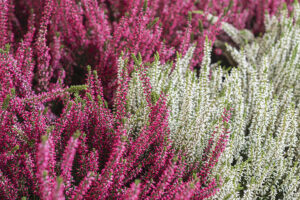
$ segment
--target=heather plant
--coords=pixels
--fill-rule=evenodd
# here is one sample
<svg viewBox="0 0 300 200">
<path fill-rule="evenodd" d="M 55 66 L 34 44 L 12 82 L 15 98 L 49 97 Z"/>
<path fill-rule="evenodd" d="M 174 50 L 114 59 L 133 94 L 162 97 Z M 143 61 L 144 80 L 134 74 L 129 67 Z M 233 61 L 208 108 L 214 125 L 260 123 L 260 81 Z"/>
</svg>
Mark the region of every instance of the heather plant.
<svg viewBox="0 0 300 200">
<path fill-rule="evenodd" d="M 145 197 L 182 199 L 187 197 L 203 199 L 215 194 L 218 181 L 208 177 L 226 143 L 226 128 L 219 138 L 218 143 L 214 148 L 207 146 L 207 153 L 214 151 L 212 155 L 202 157 L 205 164 L 188 167 L 184 158 L 173 151 L 169 140 L 168 113 L 163 95 L 154 102 L 147 101 L 148 117 L 140 130 L 127 130 L 129 125 L 126 121 L 132 122 L 130 114 L 125 111 L 128 76 L 124 74 L 131 69 L 124 69 L 117 80 L 118 87 L 115 100 L 115 109 L 113 114 L 109 109 L 103 97 L 102 87 L 97 76 L 89 74 L 88 85 L 66 87 L 67 76 L 63 69 L 63 59 L 75 63 L 71 60 L 81 55 L 87 48 L 79 48 L 73 56 L 67 53 L 60 41 L 69 41 L 70 45 L 75 45 L 81 39 L 80 45 L 85 45 L 85 34 L 78 30 L 68 30 L 58 33 L 54 29 L 61 26 L 57 23 L 63 15 L 73 28 L 80 28 L 82 10 L 78 10 L 78 17 L 75 17 L 77 5 L 69 1 L 60 3 L 49 0 L 42 4 L 43 13 L 30 12 L 27 24 L 27 31 L 22 41 L 9 45 L 13 40 L 6 37 L 1 38 L 1 87 L 0 92 L 1 98 L 1 143 L 5 144 L 1 148 L 1 198 L 8 199 L 14 199 L 23 197 L 49 199 L 77 198 L 127 198 L 147 198 Z M 84 9 L 92 16 L 86 16 L 88 25 L 97 30 L 106 29 L 94 23 L 104 15 L 97 13 L 97 3 L 93 1 L 84 3 Z M 4 32 L 10 33 L 11 23 L 6 17 L 11 15 L 13 8 L 8 0 L 0 4 L 6 8 L 0 11 L 3 15 L 1 23 Z M 143 11 L 135 11 L 139 17 L 132 19 L 124 19 L 126 24 L 130 22 L 134 27 L 136 19 L 145 20 Z M 104 42 L 91 31 L 87 36 L 92 36 L 93 40 Z M 127 136 L 127 132 L 139 135 L 133 139 Z M 149 84 L 145 93 L 151 97 Z M 228 124 L 228 119 L 224 114 L 225 119 L 224 124 Z M 60 13 L 55 9 L 66 9 Z M 34 4 L 35 9 L 41 5 Z M 92 8 L 96 8 L 93 16 Z M 112 49 L 120 45 L 116 43 Z M 122 24 L 119 29 L 123 31 Z M 139 120 L 133 122 L 139 124 Z M 35 23 L 39 24 L 36 29 Z M 66 16 L 61 13 L 70 14 Z"/>
<path fill-rule="evenodd" d="M 116 88 L 116 79 L 118 58 L 122 51 L 136 54 L 140 52 L 145 62 L 152 62 L 155 52 L 159 52 L 162 63 L 163 62 L 176 57 L 175 51 L 185 54 L 190 43 L 196 42 L 195 55 L 192 60 L 191 67 L 199 68 L 202 61 L 204 43 L 206 35 L 212 42 L 212 46 L 217 36 L 222 40 L 229 40 L 223 35 L 219 35 L 221 21 L 230 22 L 240 29 L 248 28 L 256 32 L 263 32 L 264 13 L 267 11 L 272 15 L 276 13 L 277 9 L 285 1 L 288 6 L 292 5 L 290 0 L 247 1 L 175 1 L 164 0 L 146 1 L 111 1 L 83 0 L 79 1 L 71 0 L 49 0 L 41 2 L 37 0 L 19 1 L 5 0 L 1 5 L 1 20 L 0 24 L 2 35 L 0 40 L 2 47 L 7 43 L 17 44 L 21 40 L 25 41 L 26 37 L 33 37 L 25 43 L 33 50 L 33 56 L 35 73 L 33 83 L 35 92 L 41 92 L 53 88 L 58 80 L 69 86 L 75 84 L 84 84 L 84 79 L 80 76 L 86 73 L 85 66 L 89 64 L 98 71 L 103 83 L 105 97 L 111 107 Z M 209 12 L 219 17 L 216 24 L 211 25 L 208 18 Z M 203 16 L 193 12 L 199 10 L 205 11 Z M 128 68 L 132 68 L 133 62 L 130 58 Z M 17 45 L 12 45 L 15 52 Z"/>
<path fill-rule="evenodd" d="M 281 13 L 280 18 L 266 16 L 266 34 L 261 38 L 253 39 L 252 43 L 247 44 L 244 31 L 239 31 L 228 24 L 223 25 L 224 30 L 231 34 L 236 41 L 240 41 L 241 49 L 237 50 L 233 47 L 227 47 L 238 64 L 237 68 L 233 68 L 227 71 L 215 64 L 211 64 L 210 57 L 211 50 L 210 45 L 205 45 L 205 53 L 199 74 L 188 69 L 194 48 L 192 46 L 183 58 L 179 53 L 174 70 L 172 65 L 163 65 L 156 54 L 156 60 L 146 72 L 153 89 L 151 98 L 155 98 L 162 91 L 167 94 L 167 103 L 171 110 L 169 121 L 171 136 L 174 141 L 174 148 L 185 152 L 191 163 L 199 161 L 204 150 L 203 145 L 210 143 L 208 131 L 218 123 L 219 116 L 223 108 L 229 105 L 232 107 L 232 121 L 230 128 L 229 142 L 217 165 L 214 169 L 213 175 L 222 177 L 222 186 L 213 199 L 295 199 L 299 198 L 299 158 L 299 108 L 298 104 L 299 98 L 299 4 L 296 3 L 291 18 L 288 18 L 286 9 Z M 137 105 L 144 103 L 146 98 L 138 88 L 143 83 L 138 81 L 140 75 L 135 74 L 130 85 L 132 96 L 128 101 L 132 110 L 137 110 Z M 145 109 L 141 111 L 137 118 L 144 118 Z M 137 59 L 137 67 L 142 62 Z"/>
<path fill-rule="evenodd" d="M 300 41 L 299 38 L 300 34 L 299 13 L 299 3 L 296 3 L 294 7 L 294 11 L 289 19 L 287 10 L 282 11 L 279 17 L 267 15 L 265 20 L 266 28 L 266 33 L 261 37 L 249 43 L 245 40 L 241 39 L 243 37 L 243 33 L 241 33 L 232 27 L 229 28 L 229 35 L 244 41 L 240 43 L 240 51 L 228 45 L 228 49 L 235 61 L 241 65 L 240 67 L 244 71 L 248 64 L 254 66 L 260 71 L 264 69 L 262 67 L 263 65 L 265 56 L 268 59 L 269 63 L 268 79 L 273 81 L 275 93 L 278 97 L 283 97 L 285 91 L 291 89 L 296 96 L 295 100 L 299 102 L 299 80 L 300 75 L 299 60 L 300 51 L 299 46 Z"/>
<path fill-rule="evenodd" d="M 232 105 L 233 110 L 232 115 L 232 122 L 230 128 L 231 132 L 228 145 L 218 164 L 215 168 L 215 175 L 221 175 L 223 182 L 221 188 L 214 198 L 242 198 L 246 199 L 267 198 L 279 198 L 294 199 L 298 198 L 299 192 L 298 178 L 299 176 L 298 154 L 299 114 L 293 100 L 293 94 L 292 90 L 286 91 L 282 99 L 275 97 L 273 84 L 268 80 L 268 65 L 266 57 L 265 59 L 264 70 L 260 73 L 255 69 L 248 66 L 247 71 L 247 76 L 246 78 L 240 69 L 234 69 L 228 74 L 220 68 L 216 68 L 212 73 L 210 81 L 208 72 L 204 79 L 208 80 L 210 91 L 216 89 L 214 93 L 207 93 L 213 97 L 207 99 L 206 104 L 210 105 L 209 109 L 215 109 L 213 105 L 221 105 L 225 103 Z M 174 126 L 172 135 L 176 142 L 175 148 L 182 149 L 187 151 L 187 155 L 192 157 L 192 160 L 197 160 L 201 154 L 194 153 L 198 146 L 207 140 L 207 136 L 198 132 L 193 132 L 194 128 L 200 125 L 194 122 L 193 115 L 188 115 L 187 99 L 191 98 L 190 95 L 179 95 L 172 98 L 172 86 L 169 86 L 168 81 L 173 79 L 172 74 L 169 78 L 168 73 L 161 72 L 155 77 L 157 81 L 157 87 L 162 89 L 167 88 L 170 108 L 174 103 L 179 102 L 179 112 L 170 116 L 170 129 Z M 197 118 L 204 119 L 205 123 L 204 128 L 208 127 L 215 122 L 216 115 L 210 115 L 208 111 L 200 107 Z M 184 77 L 178 77 L 174 80 L 187 80 L 185 89 L 191 86 L 192 78 L 187 75 Z M 186 128 L 180 124 L 188 124 L 189 129 L 181 132 L 176 130 Z M 172 120 L 176 121 L 178 116 L 184 116 L 187 118 L 181 118 L 180 122 L 172 124 Z M 163 73 L 167 75 L 164 83 L 160 77 L 164 77 Z M 201 95 L 197 95 L 198 101 L 205 96 Z M 249 80 L 243 87 L 243 80 Z M 225 82 L 221 81 L 225 76 Z M 202 87 L 204 92 L 206 86 Z M 215 84 L 217 79 L 219 84 Z"/>
<path fill-rule="evenodd" d="M 299 182 L 299 165 L 297 161 L 299 158 L 299 118 L 299 77 L 300 73 L 299 68 L 299 29 L 299 4 L 296 2 L 294 6 L 294 10 L 290 18 L 288 18 L 287 10 L 283 10 L 278 18 L 266 16 L 266 34 L 261 38 L 257 38 L 252 43 L 241 45 L 240 51 L 230 46 L 227 47 L 238 64 L 239 72 L 234 69 L 231 73 L 232 76 L 240 77 L 241 91 L 244 91 L 244 117 L 239 118 L 237 122 L 233 114 L 233 124 L 239 124 L 245 127 L 243 129 L 246 134 L 243 140 L 239 139 L 238 146 L 242 147 L 240 153 L 233 152 L 233 155 L 239 155 L 241 158 L 235 157 L 230 165 L 227 164 L 228 168 L 223 171 L 227 174 L 237 174 L 226 180 L 226 179 L 220 192 L 214 198 L 218 199 L 223 197 L 248 199 L 259 198 L 282 199 L 298 199 L 300 194 L 298 180 Z M 235 38 L 242 38 L 243 34 L 231 28 Z M 231 179 L 236 183 L 239 176 L 239 182 L 235 190 L 231 189 L 232 185 Z M 234 128 L 231 133 L 237 137 Z M 232 163 L 238 168 L 233 170 Z M 229 155 L 226 152 L 222 155 Z"/>
<path fill-rule="evenodd" d="M 194 47 L 190 48 L 186 55 L 182 59 L 179 54 L 173 71 L 173 64 L 162 66 L 159 60 L 158 55 L 156 55 L 156 60 L 150 68 L 146 72 L 149 78 L 148 82 L 152 84 L 151 100 L 157 99 L 160 93 L 164 92 L 168 95 L 167 99 L 170 112 L 169 124 L 172 138 L 175 147 L 180 150 L 184 150 L 189 161 L 200 161 L 204 152 L 205 146 L 209 141 L 212 135 L 211 130 L 217 127 L 213 134 L 217 138 L 222 132 L 221 126 L 222 122 L 222 115 L 224 108 L 229 109 L 231 105 L 225 99 L 217 101 L 220 95 L 215 95 L 221 85 L 222 77 L 219 77 L 209 82 L 209 70 L 211 47 L 207 40 L 205 47 L 205 55 L 201 68 L 201 72 L 198 78 L 196 73 L 189 70 L 189 63 L 193 55 Z M 128 104 L 130 110 L 136 110 L 135 117 L 142 119 L 146 118 L 147 109 L 138 110 L 141 104 L 145 106 L 147 97 L 143 93 L 139 86 L 143 84 L 141 80 L 142 74 L 134 72 L 133 77 L 130 83 Z"/>
<path fill-rule="evenodd" d="M 162 60 L 168 60 L 175 56 L 175 49 L 184 52 L 190 42 L 191 26 L 187 26 L 188 22 L 188 10 L 191 9 L 192 2 L 186 3 L 184 7 L 179 9 L 180 1 L 176 5 L 169 8 L 165 1 L 163 6 L 166 10 L 161 13 L 157 10 L 160 3 L 143 1 L 136 2 L 127 8 L 126 13 L 122 11 L 120 17 L 113 16 L 119 12 L 111 13 L 114 9 L 112 3 L 108 1 L 105 3 L 99 3 L 93 0 L 83 2 L 77 6 L 74 2 L 69 1 L 70 6 L 61 7 L 65 10 L 58 10 L 56 15 L 59 16 L 60 22 L 64 22 L 70 16 L 76 13 L 78 21 L 74 24 L 69 24 L 66 26 L 60 26 L 56 31 L 61 33 L 61 41 L 63 42 L 65 50 L 71 51 L 74 49 L 82 49 L 82 55 L 72 55 L 74 65 L 70 69 L 76 68 L 80 70 L 87 64 L 92 65 L 99 73 L 104 85 L 106 98 L 111 102 L 113 95 L 113 91 L 116 86 L 117 63 L 119 55 L 123 51 L 129 54 L 134 54 L 141 53 L 145 62 L 151 62 L 155 52 L 159 52 Z M 202 55 L 203 39 L 207 34 L 213 40 L 217 32 L 216 25 L 206 28 L 203 33 L 197 30 L 197 35 L 195 34 L 194 39 L 198 41 L 197 51 Z M 172 28 L 167 26 L 171 23 L 163 15 L 168 15 L 177 9 L 176 16 L 180 16 Z M 70 31 L 67 29 L 78 29 L 81 26 L 85 32 L 74 38 L 79 33 L 73 34 L 75 31 Z M 128 69 L 132 69 L 133 60 L 129 59 Z M 194 67 L 201 60 L 202 56 L 195 59 Z M 87 19 L 85 23 L 82 21 L 83 16 Z M 173 31 L 167 34 L 162 31 Z M 85 43 L 78 43 L 79 39 Z M 61 1 L 61 5 L 67 4 Z M 69 11 L 63 8 L 68 7 Z M 104 15 L 107 10 L 108 15 Z M 73 74 L 70 70 L 68 74 Z M 73 41 L 68 42 L 71 38 Z M 81 23 L 80 26 L 76 23 Z"/>
<path fill-rule="evenodd" d="M 5 199 L 99 199 L 259 199 L 299 199 L 299 126 L 300 122 L 299 111 L 300 80 L 299 59 L 299 3 L 292 9 L 290 0 L 246 1 L 146 1 L 48 0 L 43 2 L 36 0 L 20 1 L 0 0 L 0 198 Z M 222 48 L 237 67 L 228 71 L 211 61 L 213 47 L 223 47 L 226 40 L 235 45 Z M 284 1 L 290 11 L 285 10 L 279 15 L 274 15 Z M 96 71 L 85 67 L 90 63 Z M 253 36 L 263 32 L 263 36 L 257 38 Z"/>
<path fill-rule="evenodd" d="M 163 198 L 168 199 L 205 199 L 215 194 L 219 181 L 209 177 L 212 168 L 216 163 L 227 142 L 229 114 L 225 109 L 223 114 L 222 133 L 215 144 L 212 140 L 206 146 L 206 154 L 203 154 L 202 162 L 195 165 L 188 165 L 182 153 L 173 151 L 168 124 L 168 110 L 164 93 L 151 99 L 151 84 L 147 81 L 147 77 L 143 76 L 141 87 L 146 98 L 147 117 L 142 124 L 140 119 L 130 117 L 135 113 L 126 111 L 130 77 L 124 63 L 121 60 L 118 76 L 118 86 L 113 111 L 108 108 L 103 96 L 102 84 L 95 71 L 88 70 L 88 77 L 85 85 L 73 86 L 42 93 L 38 95 L 30 94 L 24 97 L 13 89 L 6 91 L 6 97 L 1 100 L 1 147 L 1 161 L 0 165 L 1 179 L 0 196 L 4 199 L 28 198 L 55 199 L 93 199 L 97 198 L 108 199 L 112 198 L 123 199 L 141 199 L 150 198 L 159 199 Z M 60 101 L 63 107 L 61 111 L 54 117 L 50 107 L 52 101 Z M 9 71 L 7 78 L 11 83 L 17 71 Z M 0 53 L 5 57 L 9 57 L 10 53 L 6 50 Z M 1 66 L 5 66 L 7 61 L 1 59 Z M 141 129 L 134 129 L 134 124 L 140 125 Z"/>
</svg>

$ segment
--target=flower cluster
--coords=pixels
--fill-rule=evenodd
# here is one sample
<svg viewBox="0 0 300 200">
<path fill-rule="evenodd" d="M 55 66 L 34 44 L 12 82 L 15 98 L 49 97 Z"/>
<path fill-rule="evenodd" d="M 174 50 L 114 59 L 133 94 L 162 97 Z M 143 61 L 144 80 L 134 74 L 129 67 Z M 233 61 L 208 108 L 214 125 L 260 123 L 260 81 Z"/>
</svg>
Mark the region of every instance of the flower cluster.
<svg viewBox="0 0 300 200">
<path fill-rule="evenodd" d="M 147 72 L 154 94 L 158 94 L 162 91 L 168 95 L 167 99 L 170 110 L 169 124 L 175 148 L 185 152 L 189 162 L 193 163 L 202 159 L 202 155 L 207 153 L 204 147 L 211 144 L 210 132 L 213 126 L 220 127 L 220 116 L 224 107 L 231 107 L 232 111 L 230 127 L 229 142 L 217 165 L 214 169 L 213 176 L 222 176 L 222 185 L 216 195 L 211 199 L 255 199 L 259 198 L 274 199 L 298 199 L 300 194 L 299 179 L 300 166 L 297 161 L 299 157 L 299 95 L 300 76 L 299 65 L 299 32 L 299 4 L 295 4 L 291 19 L 287 17 L 287 10 L 283 10 L 278 18 L 266 16 L 266 32 L 262 38 L 257 38 L 250 42 L 245 41 L 245 34 L 224 21 L 222 27 L 240 46 L 239 50 L 231 46 L 227 46 L 227 51 L 238 66 L 227 71 L 216 64 L 211 64 L 210 55 L 212 51 L 209 44 L 204 45 L 204 56 L 200 73 L 189 71 L 189 65 L 195 48 L 191 47 L 183 58 L 179 54 L 175 66 L 161 64 L 156 55 L 156 60 Z M 133 110 L 137 110 L 137 106 L 145 101 L 138 88 L 140 83 L 133 79 L 131 84 L 136 87 L 131 92 L 136 94 L 129 101 Z M 220 135 L 220 130 L 216 129 L 214 133 Z"/>
<path fill-rule="evenodd" d="M 246 1 L 230 0 L 197 1 L 189 0 L 185 1 L 161 0 L 148 1 L 98 0 L 47 0 L 42 3 L 38 0 L 21 1 L 3 0 L 1 4 L 0 21 L 1 36 L 0 41 L 0 48 L 9 43 L 17 44 L 19 40 L 23 46 L 18 55 L 27 59 L 32 58 L 35 74 L 33 80 L 35 92 L 42 92 L 57 86 L 56 83 L 60 80 L 65 85 L 84 84 L 84 79 L 80 76 L 87 73 L 86 66 L 91 65 L 98 73 L 103 82 L 104 94 L 110 106 L 113 104 L 113 99 L 117 85 L 116 79 L 118 59 L 122 51 L 128 55 L 130 64 L 127 68 L 132 69 L 133 61 L 129 55 L 140 53 L 143 58 L 144 62 L 152 62 L 154 54 L 158 52 L 163 63 L 176 57 L 176 51 L 185 55 L 190 43 L 197 43 L 194 56 L 191 62 L 191 68 L 199 68 L 204 54 L 203 48 L 206 36 L 211 40 L 213 45 L 216 38 L 227 41 L 231 40 L 224 34 L 220 34 L 220 22 L 228 22 L 240 29 L 248 28 L 256 34 L 264 31 L 264 13 L 269 12 L 272 16 L 284 2 L 291 8 L 291 0 Z M 211 24 L 208 16 L 212 14 L 219 17 L 215 24 Z M 13 45 L 14 50 L 22 45 Z M 28 52 L 28 47 L 34 50 Z"/>
<path fill-rule="evenodd" d="M 247 1 L 243 0 L 205 0 L 201 1 L 183 0 L 124 1 L 120 0 L 30 0 L 24 1 L 0 0 L 0 199 L 185 199 L 300 199 L 300 166 L 298 162 L 300 155 L 300 67 L 300 7 L 298 1 L 284 0 Z M 231 67 L 219 65 L 229 63 Z"/>
<path fill-rule="evenodd" d="M 188 165 L 183 154 L 173 151 L 168 124 L 169 112 L 167 106 L 166 99 L 162 93 L 155 101 L 146 101 L 147 118 L 141 122 L 126 111 L 127 103 L 128 79 L 130 79 L 121 61 L 120 65 L 117 94 L 115 101 L 113 112 L 107 107 L 103 98 L 102 85 L 97 76 L 96 71 L 88 73 L 87 85 L 75 86 L 59 91 L 53 91 L 43 95 L 20 98 L 11 91 L 9 98 L 2 103 L 1 118 L 1 137 L 4 144 L 1 148 L 1 161 L 0 168 L 3 179 L 1 183 L 1 197 L 8 199 L 26 197 L 30 199 L 39 197 L 43 199 L 62 199 L 66 198 L 77 199 L 114 198 L 118 199 L 135 198 L 174 199 L 182 199 L 186 197 L 202 199 L 212 196 L 217 190 L 218 180 L 208 177 L 225 147 L 227 141 L 229 113 L 225 110 L 222 122 L 224 129 L 216 144 L 211 139 L 203 155 L 202 162 L 195 165 Z M 43 105 L 52 100 L 60 100 L 63 105 L 61 112 L 56 119 L 50 120 L 49 112 Z M 150 96 L 148 85 L 144 84 L 141 87 L 146 96 Z M 134 125 L 143 124 L 139 130 L 135 129 Z M 135 137 L 131 136 L 131 132 L 135 132 Z"/>
</svg>

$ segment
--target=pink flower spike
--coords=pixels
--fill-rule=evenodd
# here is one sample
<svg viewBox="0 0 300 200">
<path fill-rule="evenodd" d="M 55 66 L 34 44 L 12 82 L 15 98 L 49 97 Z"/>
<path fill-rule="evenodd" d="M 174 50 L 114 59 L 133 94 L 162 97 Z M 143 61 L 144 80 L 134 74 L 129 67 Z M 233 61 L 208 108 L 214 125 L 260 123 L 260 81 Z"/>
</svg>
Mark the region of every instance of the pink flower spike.
<svg viewBox="0 0 300 200">
<path fill-rule="evenodd" d="M 71 171 L 74 158 L 76 151 L 76 149 L 80 141 L 78 138 L 80 135 L 81 134 L 79 130 L 77 130 L 74 134 L 69 140 L 67 147 L 64 152 L 61 165 L 61 175 L 63 179 L 65 186 L 66 194 L 68 195 L 70 192 L 71 184 L 73 177 L 72 179 Z"/>
<path fill-rule="evenodd" d="M 48 87 L 52 74 L 53 69 L 49 66 L 50 60 L 49 48 L 46 43 L 47 28 L 50 22 L 50 18 L 52 14 L 53 8 L 53 0 L 46 0 L 44 8 L 43 15 L 40 22 L 40 28 L 38 34 L 38 35 L 35 46 L 36 46 L 36 52 L 37 60 L 38 68 L 37 66 L 38 74 L 38 81 L 37 90 L 39 91 L 43 91 L 48 89 Z"/>
<path fill-rule="evenodd" d="M 8 34 L 7 36 L 8 30 L 8 13 L 9 7 L 8 9 L 9 4 L 9 0 L 0 0 L 0 36 L 0 48 L 3 48 L 8 42 Z"/>
<path fill-rule="evenodd" d="M 137 200 L 139 199 L 140 189 L 140 184 L 141 184 L 139 180 L 137 180 L 139 179 L 135 180 L 135 182 L 131 184 L 130 188 L 127 190 L 125 195 L 124 200 Z"/>
<path fill-rule="evenodd" d="M 51 200 L 63 200 L 65 199 L 64 194 L 64 190 L 63 179 L 61 177 L 57 177 L 57 180 L 52 192 L 52 195 Z"/>
<path fill-rule="evenodd" d="M 92 183 L 95 179 L 94 172 L 88 172 L 87 176 L 82 180 L 80 184 L 73 193 L 71 199 L 74 200 L 79 200 L 83 199 L 85 194 L 86 194 L 90 187 Z"/>
<path fill-rule="evenodd" d="M 42 135 L 42 143 L 40 143 L 38 152 L 37 157 L 37 173 L 38 179 L 40 183 L 40 190 L 41 198 L 46 200 L 51 199 L 51 193 L 52 189 L 53 181 L 51 177 L 49 177 L 49 166 L 48 168 L 50 157 L 50 147 L 49 143 L 48 138 L 45 134 L 43 137 Z"/>
</svg>

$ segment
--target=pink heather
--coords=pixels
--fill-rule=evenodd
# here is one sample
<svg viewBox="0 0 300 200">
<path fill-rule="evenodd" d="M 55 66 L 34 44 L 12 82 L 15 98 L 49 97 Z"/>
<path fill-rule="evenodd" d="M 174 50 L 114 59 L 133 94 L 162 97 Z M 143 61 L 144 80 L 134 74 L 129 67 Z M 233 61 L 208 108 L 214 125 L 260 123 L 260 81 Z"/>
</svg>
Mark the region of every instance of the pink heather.
<svg viewBox="0 0 300 200">
<path fill-rule="evenodd" d="M 47 0 L 43 9 L 42 17 L 40 21 L 40 25 L 37 38 L 35 45 L 35 49 L 36 53 L 38 66 L 37 65 L 38 74 L 37 72 L 38 78 L 38 85 L 37 90 L 40 91 L 44 91 L 48 89 L 48 85 L 51 77 L 52 75 L 52 68 L 49 67 L 49 63 L 51 58 L 49 54 L 50 49 L 46 44 L 47 27 L 50 22 L 50 18 L 52 13 L 53 7 L 53 0 Z"/>
<path fill-rule="evenodd" d="M 8 31 L 9 31 L 8 27 L 8 23 L 9 7 L 9 0 L 1 0 L 0 3 L 0 31 L 1 35 L 0 40 L 0 48 L 2 48 L 9 42 L 8 39 Z"/>
<path fill-rule="evenodd" d="M 83 199 L 85 195 L 89 189 L 92 183 L 95 179 L 95 177 L 93 176 L 95 176 L 93 172 L 88 172 L 87 176 L 81 181 L 80 185 L 76 188 L 71 196 L 71 199 L 75 200 L 79 200 Z"/>
<path fill-rule="evenodd" d="M 72 179 L 71 172 L 72 167 L 74 158 L 76 151 L 76 149 L 80 140 L 78 140 L 79 135 L 80 137 L 80 132 L 75 132 L 73 136 L 70 138 L 67 146 L 62 157 L 61 170 L 61 175 L 65 185 L 66 194 L 69 194 L 69 191 L 71 187 L 71 183 Z"/>
<path fill-rule="evenodd" d="M 136 183 L 132 183 L 130 188 L 128 189 L 127 190 L 124 196 L 125 196 L 124 199 L 127 200 L 137 200 L 139 199 L 140 189 L 140 185 L 136 180 Z"/>
<path fill-rule="evenodd" d="M 4 176 L 1 170 L 0 171 L 0 176 L 2 179 L 0 183 L 0 191 L 1 191 L 0 195 L 2 198 L 9 199 L 15 199 L 17 198 L 17 194 L 15 192 L 15 188 L 14 188 L 12 183 Z"/>
<path fill-rule="evenodd" d="M 63 192 L 64 194 L 64 190 L 63 181 L 62 183 L 63 179 L 60 177 L 58 177 L 52 191 L 52 194 L 51 199 L 54 200 L 64 200 L 65 198 Z"/>
<path fill-rule="evenodd" d="M 103 82 L 104 92 L 105 97 L 111 106 L 117 85 L 116 82 L 117 60 L 122 51 L 127 53 L 127 55 L 140 53 L 145 63 L 153 60 L 153 55 L 158 51 L 163 62 L 176 57 L 176 51 L 184 54 L 190 44 L 196 42 L 197 46 L 192 63 L 192 67 L 199 67 L 203 54 L 203 45 L 206 37 L 213 41 L 217 38 L 225 38 L 220 34 L 220 24 L 211 25 L 205 17 L 205 13 L 211 13 L 217 16 L 222 16 L 227 9 L 227 13 L 220 20 L 229 22 L 240 28 L 252 29 L 256 34 L 264 30 L 263 23 L 265 11 L 275 14 L 284 1 L 290 6 L 293 0 L 240 1 L 234 0 L 220 0 L 195 2 L 191 0 L 185 1 L 158 0 L 152 1 L 137 1 L 109 0 L 103 1 L 85 0 L 78 4 L 73 0 L 48 0 L 41 4 L 36 0 L 22 1 L 15 3 L 2 0 L 0 28 L 3 33 L 0 39 L 4 41 L 2 47 L 11 40 L 13 36 L 24 39 L 24 49 L 16 54 L 19 59 L 20 53 L 25 52 L 25 57 L 20 59 L 23 67 L 24 75 L 30 76 L 28 83 L 32 84 L 32 67 L 36 65 L 35 79 L 38 83 L 34 83 L 34 89 L 38 92 L 56 87 L 59 79 L 68 84 L 78 83 L 78 73 L 83 72 L 86 65 L 90 65 L 98 71 Z M 18 26 L 14 29 L 13 23 L 20 18 L 25 19 L 26 23 L 17 22 Z M 34 50 L 34 65 L 32 62 L 27 66 L 32 57 L 30 48 Z M 37 29 L 37 35 L 34 39 L 33 44 L 30 45 L 34 31 Z M 204 10 L 204 15 L 191 12 L 198 10 Z M 67 75 L 62 77 L 60 72 L 64 69 Z M 127 71 L 132 71 L 132 65 Z M 134 63 L 130 58 L 129 64 Z M 231 5 L 230 9 L 226 8 Z"/>
<path fill-rule="evenodd" d="M 39 148 L 37 156 L 37 175 L 39 182 L 41 197 L 43 199 L 51 199 L 51 195 L 54 182 L 51 176 L 49 178 L 49 169 L 48 165 L 49 165 L 50 156 L 49 149 L 50 147 L 48 139 L 46 135 L 44 135 L 42 139 L 42 143 L 39 144 Z"/>
</svg>

